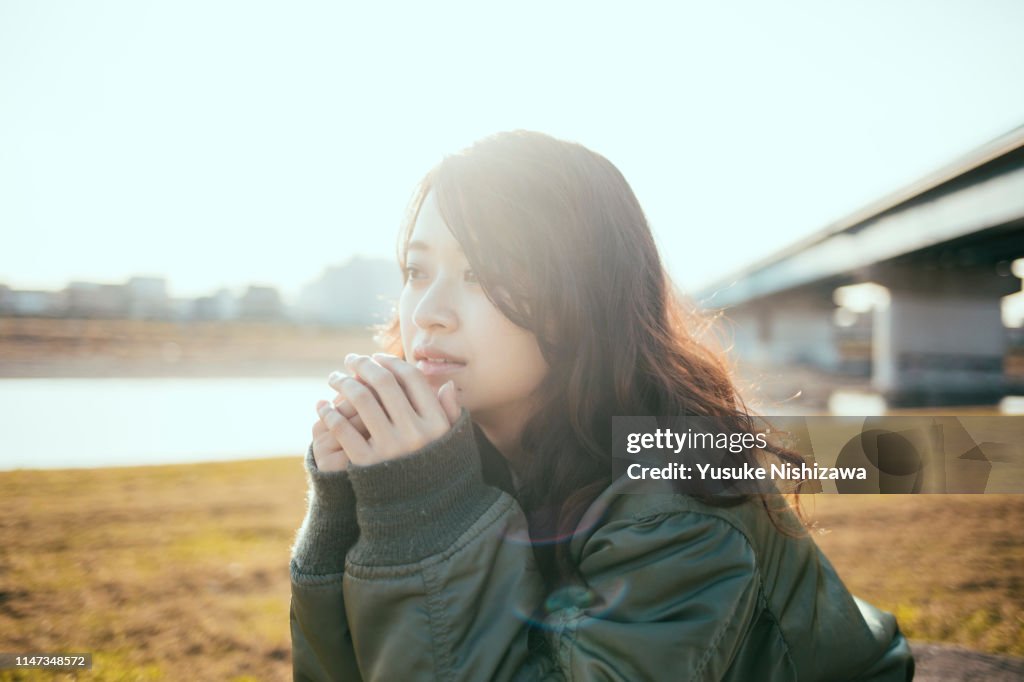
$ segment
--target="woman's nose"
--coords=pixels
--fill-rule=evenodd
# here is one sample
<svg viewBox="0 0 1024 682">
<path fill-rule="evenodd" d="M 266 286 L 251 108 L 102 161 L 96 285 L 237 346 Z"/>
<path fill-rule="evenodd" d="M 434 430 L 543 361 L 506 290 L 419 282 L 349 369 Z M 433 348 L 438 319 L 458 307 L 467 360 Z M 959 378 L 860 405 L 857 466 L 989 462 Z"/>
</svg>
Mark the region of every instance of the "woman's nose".
<svg viewBox="0 0 1024 682">
<path fill-rule="evenodd" d="M 453 306 L 453 292 L 447 289 L 444 281 L 439 279 L 432 283 L 416 306 L 413 313 L 413 323 L 422 329 L 437 327 L 448 329 L 454 329 L 459 322 Z"/>
</svg>

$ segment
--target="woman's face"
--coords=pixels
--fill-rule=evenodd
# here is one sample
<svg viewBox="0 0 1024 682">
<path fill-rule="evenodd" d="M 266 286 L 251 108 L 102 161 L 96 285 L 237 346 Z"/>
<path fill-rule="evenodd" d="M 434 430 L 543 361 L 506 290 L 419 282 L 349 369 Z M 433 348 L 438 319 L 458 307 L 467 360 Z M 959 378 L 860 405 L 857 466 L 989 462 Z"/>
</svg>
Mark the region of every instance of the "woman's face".
<svg viewBox="0 0 1024 682">
<path fill-rule="evenodd" d="M 460 403 L 468 409 L 476 421 L 517 420 L 530 413 L 531 395 L 549 370 L 534 334 L 513 324 L 488 299 L 438 209 L 434 195 L 431 191 L 424 200 L 410 236 L 405 265 L 405 281 L 399 301 L 401 336 L 406 360 L 415 364 L 437 389 L 449 380 L 454 381 Z M 449 358 L 448 364 L 434 361 L 443 357 Z"/>
</svg>

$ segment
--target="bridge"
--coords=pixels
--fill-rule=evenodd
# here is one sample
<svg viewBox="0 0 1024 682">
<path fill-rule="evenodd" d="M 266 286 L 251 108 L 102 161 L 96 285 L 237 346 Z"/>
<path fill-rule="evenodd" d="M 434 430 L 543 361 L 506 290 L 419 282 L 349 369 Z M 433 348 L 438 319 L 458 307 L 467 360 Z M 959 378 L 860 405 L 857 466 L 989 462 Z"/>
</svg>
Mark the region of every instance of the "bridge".
<svg viewBox="0 0 1024 682">
<path fill-rule="evenodd" d="M 694 293 L 704 308 L 722 309 L 735 324 L 734 350 L 745 360 L 772 366 L 802 364 L 833 372 L 851 371 L 844 344 L 861 334 L 870 348 L 862 369 L 870 374 L 872 386 L 892 405 L 962 404 L 995 402 L 1012 386 L 1003 369 L 1010 338 L 1002 320 L 1002 297 L 1022 290 L 1011 263 L 1024 255 L 1024 129 L 1023 125 L 937 171 L 737 273 Z"/>
</svg>

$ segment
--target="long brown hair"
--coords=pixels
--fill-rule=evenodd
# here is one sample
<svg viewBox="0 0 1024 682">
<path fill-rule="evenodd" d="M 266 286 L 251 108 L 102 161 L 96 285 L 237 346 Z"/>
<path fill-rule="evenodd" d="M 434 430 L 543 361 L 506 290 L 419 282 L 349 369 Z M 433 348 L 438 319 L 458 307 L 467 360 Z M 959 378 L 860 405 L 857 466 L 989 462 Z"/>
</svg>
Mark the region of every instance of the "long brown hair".
<svg viewBox="0 0 1024 682">
<path fill-rule="evenodd" d="M 399 262 L 405 263 L 405 248 L 425 196 L 432 191 L 448 227 L 461 246 L 488 297 L 510 321 L 534 333 L 550 370 L 538 391 L 538 407 L 522 432 L 522 447 L 531 456 L 520 476 L 517 496 L 527 516 L 541 569 L 551 585 L 565 582 L 576 575 L 565 542 L 590 503 L 612 482 L 612 417 L 616 415 L 685 415 L 714 417 L 734 432 L 756 432 L 721 355 L 696 340 L 694 330 L 705 322 L 695 308 L 684 303 L 666 273 L 644 213 L 627 181 L 609 160 L 583 146 L 534 132 L 516 131 L 489 136 L 457 154 L 446 157 L 425 176 L 411 200 L 399 241 Z M 381 337 L 391 352 L 402 354 L 397 317 L 382 329 Z M 743 503 L 748 497 L 711 501 L 718 504 Z M 773 506 L 762 496 L 761 502 L 770 513 Z"/>
</svg>

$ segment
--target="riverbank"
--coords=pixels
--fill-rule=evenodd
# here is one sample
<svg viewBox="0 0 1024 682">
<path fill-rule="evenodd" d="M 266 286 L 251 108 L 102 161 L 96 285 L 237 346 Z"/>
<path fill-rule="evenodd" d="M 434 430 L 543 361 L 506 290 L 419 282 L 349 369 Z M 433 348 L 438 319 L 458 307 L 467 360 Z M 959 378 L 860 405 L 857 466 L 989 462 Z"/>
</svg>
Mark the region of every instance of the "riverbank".
<svg viewBox="0 0 1024 682">
<path fill-rule="evenodd" d="M 124 377 L 232 377 L 320 376 L 339 366 L 347 352 L 370 353 L 378 350 L 370 328 L 341 328 L 253 322 L 177 322 L 126 320 L 82 320 L 0 317 L 0 378 L 49 377 L 75 378 Z"/>
<path fill-rule="evenodd" d="M 0 651 L 89 651 L 94 653 L 94 672 L 81 679 L 169 679 L 290 680 L 288 554 L 305 509 L 305 480 L 300 457 L 232 462 L 81 470 L 19 471 L 0 473 L 0 499 L 5 500 L 5 513 L 0 516 Z M 1024 519 L 1024 495 L 840 496 L 803 496 L 804 509 L 816 520 L 815 537 L 853 593 L 895 613 L 909 638 L 960 645 L 991 654 L 1024 654 L 1024 543 L 1019 531 Z M 21 677 L 0 671 L 0 680 L 47 679 L 51 676 Z"/>
</svg>

